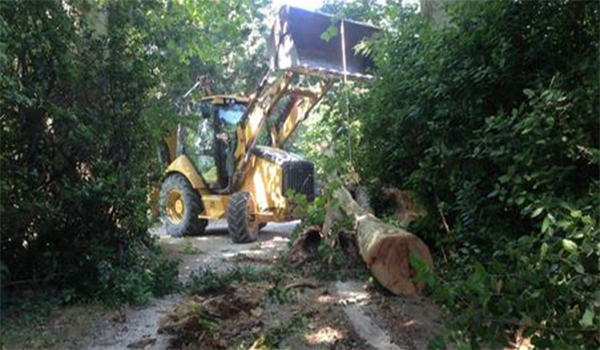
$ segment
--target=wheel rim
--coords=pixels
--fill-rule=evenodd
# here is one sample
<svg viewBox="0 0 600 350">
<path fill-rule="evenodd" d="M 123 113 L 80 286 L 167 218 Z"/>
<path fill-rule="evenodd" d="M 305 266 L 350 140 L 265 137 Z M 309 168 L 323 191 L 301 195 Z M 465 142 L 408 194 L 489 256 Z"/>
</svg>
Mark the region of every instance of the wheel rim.
<svg viewBox="0 0 600 350">
<path fill-rule="evenodd" d="M 176 190 L 172 190 L 167 196 L 166 207 L 166 213 L 171 222 L 178 224 L 182 221 L 184 216 L 185 210 L 185 204 L 181 192 Z"/>
</svg>

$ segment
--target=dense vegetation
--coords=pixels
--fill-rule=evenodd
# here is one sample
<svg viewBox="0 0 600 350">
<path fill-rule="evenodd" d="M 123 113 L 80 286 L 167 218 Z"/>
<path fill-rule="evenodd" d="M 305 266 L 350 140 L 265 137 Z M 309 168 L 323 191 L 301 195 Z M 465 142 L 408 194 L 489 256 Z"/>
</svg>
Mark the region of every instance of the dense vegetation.
<svg viewBox="0 0 600 350">
<path fill-rule="evenodd" d="M 3 287 L 57 286 L 69 297 L 82 296 L 117 302 L 143 302 L 172 288 L 178 278 L 175 266 L 161 260 L 148 233 L 148 197 L 152 183 L 161 176 L 155 162 L 158 142 L 176 122 L 180 97 L 198 78 L 204 81 L 202 88 L 220 92 L 230 79 L 237 90 L 254 85 L 254 69 L 261 69 L 260 65 L 252 64 L 253 69 L 239 69 L 240 75 L 232 77 L 226 73 L 249 64 L 260 49 L 263 1 L 237 1 L 169 3 L 158 1 L 135 2 L 131 1 L 27 1 L 0 3 L 0 57 L 1 123 L 0 179 L 2 228 L 1 263 Z M 250 51 L 245 45 L 256 46 Z"/>
<path fill-rule="evenodd" d="M 430 279 L 434 297 L 450 311 L 449 333 L 439 339 L 438 345 L 449 342 L 460 347 L 501 346 L 519 329 L 539 347 L 598 348 L 598 299 L 600 244 L 599 219 L 599 72 L 598 68 L 599 6 L 597 2 L 548 1 L 460 2 L 449 7 L 449 26 L 434 26 L 412 11 L 383 8 L 380 24 L 389 26 L 386 34 L 369 48 L 378 65 L 377 79 L 366 95 L 353 95 L 348 116 L 338 113 L 338 120 L 350 135 L 339 138 L 340 156 L 355 168 L 376 199 L 385 184 L 412 191 L 428 209 L 427 217 L 413 224 L 410 229 L 422 236 L 438 256 L 437 280 Z M 389 212 L 389 203 L 376 202 L 380 215 Z M 353 156 L 349 159 L 348 140 L 352 140 Z M 347 8 L 360 18 L 366 13 Z M 445 229 L 441 219 L 446 219 L 449 229 Z"/>
</svg>

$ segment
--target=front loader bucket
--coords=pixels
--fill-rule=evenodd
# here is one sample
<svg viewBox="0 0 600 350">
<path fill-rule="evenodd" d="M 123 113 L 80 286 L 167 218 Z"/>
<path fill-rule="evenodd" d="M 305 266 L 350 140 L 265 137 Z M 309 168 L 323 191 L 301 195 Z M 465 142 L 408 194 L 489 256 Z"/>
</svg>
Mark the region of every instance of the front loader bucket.
<svg viewBox="0 0 600 350">
<path fill-rule="evenodd" d="M 328 77 L 343 77 L 354 80 L 363 80 L 372 78 L 370 71 L 374 63 L 367 57 L 356 52 L 355 47 L 365 39 L 370 37 L 379 30 L 375 26 L 346 20 L 333 20 L 332 16 L 305 10 L 289 6 L 283 6 L 273 26 L 268 44 L 267 55 L 273 68 L 304 74 Z M 336 34 L 327 41 L 321 36 L 333 26 L 337 30 Z"/>
</svg>

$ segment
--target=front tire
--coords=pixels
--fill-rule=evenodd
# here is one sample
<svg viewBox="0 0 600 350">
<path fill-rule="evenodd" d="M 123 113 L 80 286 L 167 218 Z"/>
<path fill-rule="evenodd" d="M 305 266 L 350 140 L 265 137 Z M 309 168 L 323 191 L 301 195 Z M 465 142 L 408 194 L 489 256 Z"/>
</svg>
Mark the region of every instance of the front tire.
<svg viewBox="0 0 600 350">
<path fill-rule="evenodd" d="M 159 200 L 161 219 L 167 233 L 174 237 L 198 235 L 203 234 L 208 223 L 208 220 L 197 217 L 202 211 L 202 202 L 200 196 L 185 177 L 180 174 L 171 174 L 164 182 L 161 189 Z"/>
<path fill-rule="evenodd" d="M 230 197 L 227 214 L 227 220 L 229 235 L 234 243 L 248 243 L 256 241 L 258 237 L 259 226 L 251 216 L 252 206 L 252 200 L 248 192 L 238 192 L 240 193 L 235 193 Z"/>
</svg>

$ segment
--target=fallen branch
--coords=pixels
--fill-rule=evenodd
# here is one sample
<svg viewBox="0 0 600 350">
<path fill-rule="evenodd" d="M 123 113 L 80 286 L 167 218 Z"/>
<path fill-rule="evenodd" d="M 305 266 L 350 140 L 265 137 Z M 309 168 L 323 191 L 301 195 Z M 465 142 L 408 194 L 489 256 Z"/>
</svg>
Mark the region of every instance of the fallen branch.
<svg viewBox="0 0 600 350">
<path fill-rule="evenodd" d="M 286 285 L 283 289 L 287 291 L 288 290 L 295 288 L 303 287 L 307 287 L 313 289 L 319 288 L 319 284 L 315 282 L 306 280 L 302 280 L 298 281 L 292 282 Z"/>
<path fill-rule="evenodd" d="M 444 228 L 448 235 L 449 233 L 450 235 L 450 229 L 448 223 L 444 214 L 441 207 L 439 198 L 436 195 L 436 205 L 443 224 Z"/>
</svg>

